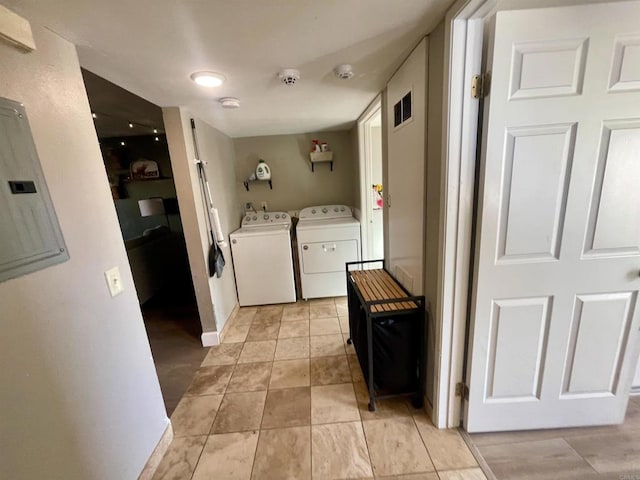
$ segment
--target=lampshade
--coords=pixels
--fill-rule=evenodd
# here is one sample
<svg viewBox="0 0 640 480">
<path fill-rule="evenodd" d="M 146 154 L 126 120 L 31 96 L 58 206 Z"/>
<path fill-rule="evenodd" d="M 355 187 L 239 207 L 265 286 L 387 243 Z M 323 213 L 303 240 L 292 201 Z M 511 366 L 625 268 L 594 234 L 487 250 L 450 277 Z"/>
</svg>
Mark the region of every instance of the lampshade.
<svg viewBox="0 0 640 480">
<path fill-rule="evenodd" d="M 165 214 L 165 210 L 163 198 L 155 197 L 156 198 L 143 199 L 138 201 L 141 216 L 144 217 L 157 215 L 161 215 Z"/>
</svg>

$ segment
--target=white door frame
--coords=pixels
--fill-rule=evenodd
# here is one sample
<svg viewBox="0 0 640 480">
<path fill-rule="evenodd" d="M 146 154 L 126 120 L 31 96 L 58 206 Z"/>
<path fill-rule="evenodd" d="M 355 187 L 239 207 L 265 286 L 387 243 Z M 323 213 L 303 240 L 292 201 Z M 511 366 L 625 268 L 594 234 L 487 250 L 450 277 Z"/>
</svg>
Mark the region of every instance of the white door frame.
<svg viewBox="0 0 640 480">
<path fill-rule="evenodd" d="M 472 245 L 472 231 L 474 200 L 474 186 L 479 102 L 470 96 L 471 80 L 474 75 L 481 73 L 483 34 L 483 19 L 495 6 L 497 0 L 459 0 L 449 10 L 445 18 L 445 31 L 443 117 L 443 175 L 442 182 L 443 200 L 440 214 L 444 227 L 441 233 L 442 256 L 440 261 L 441 279 L 438 292 L 441 308 L 435 315 L 442 320 L 440 333 L 437 337 L 436 351 L 441 353 L 436 358 L 436 396 L 434 403 L 433 421 L 438 428 L 451 428 L 460 426 L 462 401 L 456 394 L 456 384 L 463 381 L 463 363 L 466 346 L 465 339 L 467 328 L 467 306 Z"/>
<path fill-rule="evenodd" d="M 373 117 L 377 114 L 381 115 L 382 103 L 382 95 L 377 95 L 360 117 L 357 122 L 358 130 L 358 143 L 359 157 L 360 209 L 361 238 L 362 260 L 369 260 L 369 247 L 372 205 L 371 204 L 371 190 L 369 186 L 371 182 L 371 165 L 372 157 L 370 148 L 371 144 L 368 128 L 368 124 Z"/>
</svg>

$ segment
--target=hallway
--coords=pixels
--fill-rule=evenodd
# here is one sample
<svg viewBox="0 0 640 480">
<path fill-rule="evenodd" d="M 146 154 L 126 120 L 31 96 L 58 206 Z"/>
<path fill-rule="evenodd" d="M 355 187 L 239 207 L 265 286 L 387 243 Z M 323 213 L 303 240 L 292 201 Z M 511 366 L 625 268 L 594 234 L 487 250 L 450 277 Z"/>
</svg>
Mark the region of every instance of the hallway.
<svg viewBox="0 0 640 480">
<path fill-rule="evenodd" d="M 345 342 L 348 335 L 346 297 L 278 306 L 241 308 L 226 329 L 222 345 L 211 348 L 171 418 L 175 438 L 153 479 L 309 479 L 388 478 L 422 480 L 484 480 L 484 476 L 460 435 L 454 430 L 436 430 L 423 412 L 413 409 L 407 399 L 380 400 L 376 413 L 369 412 L 367 391 L 354 351 Z"/>
</svg>

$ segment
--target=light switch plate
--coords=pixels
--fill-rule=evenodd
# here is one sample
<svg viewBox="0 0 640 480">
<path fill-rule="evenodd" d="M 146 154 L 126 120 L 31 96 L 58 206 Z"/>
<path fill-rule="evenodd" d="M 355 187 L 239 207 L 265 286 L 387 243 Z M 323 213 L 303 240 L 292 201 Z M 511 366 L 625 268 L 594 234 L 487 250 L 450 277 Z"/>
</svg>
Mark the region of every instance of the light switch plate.
<svg viewBox="0 0 640 480">
<path fill-rule="evenodd" d="M 111 296 L 114 297 L 118 295 L 124 291 L 120 274 L 118 266 L 116 266 L 104 272 L 105 276 Z"/>
</svg>

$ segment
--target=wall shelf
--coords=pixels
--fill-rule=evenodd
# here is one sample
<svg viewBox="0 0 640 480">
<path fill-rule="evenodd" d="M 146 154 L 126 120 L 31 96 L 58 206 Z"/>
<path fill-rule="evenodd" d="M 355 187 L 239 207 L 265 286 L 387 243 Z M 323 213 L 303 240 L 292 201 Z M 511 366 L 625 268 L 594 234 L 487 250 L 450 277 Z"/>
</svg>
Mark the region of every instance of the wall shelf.
<svg viewBox="0 0 640 480">
<path fill-rule="evenodd" d="M 261 180 L 257 179 L 255 180 L 245 180 L 243 183 L 246 190 L 246 191 L 250 191 L 249 186 L 252 183 L 268 183 L 269 186 L 272 191 L 273 188 L 271 179 L 267 180 Z"/>
<path fill-rule="evenodd" d="M 333 152 L 329 151 L 324 152 L 310 152 L 310 159 L 312 171 L 313 172 L 315 171 L 314 168 L 315 163 L 330 163 L 330 170 L 333 171 Z"/>
</svg>

